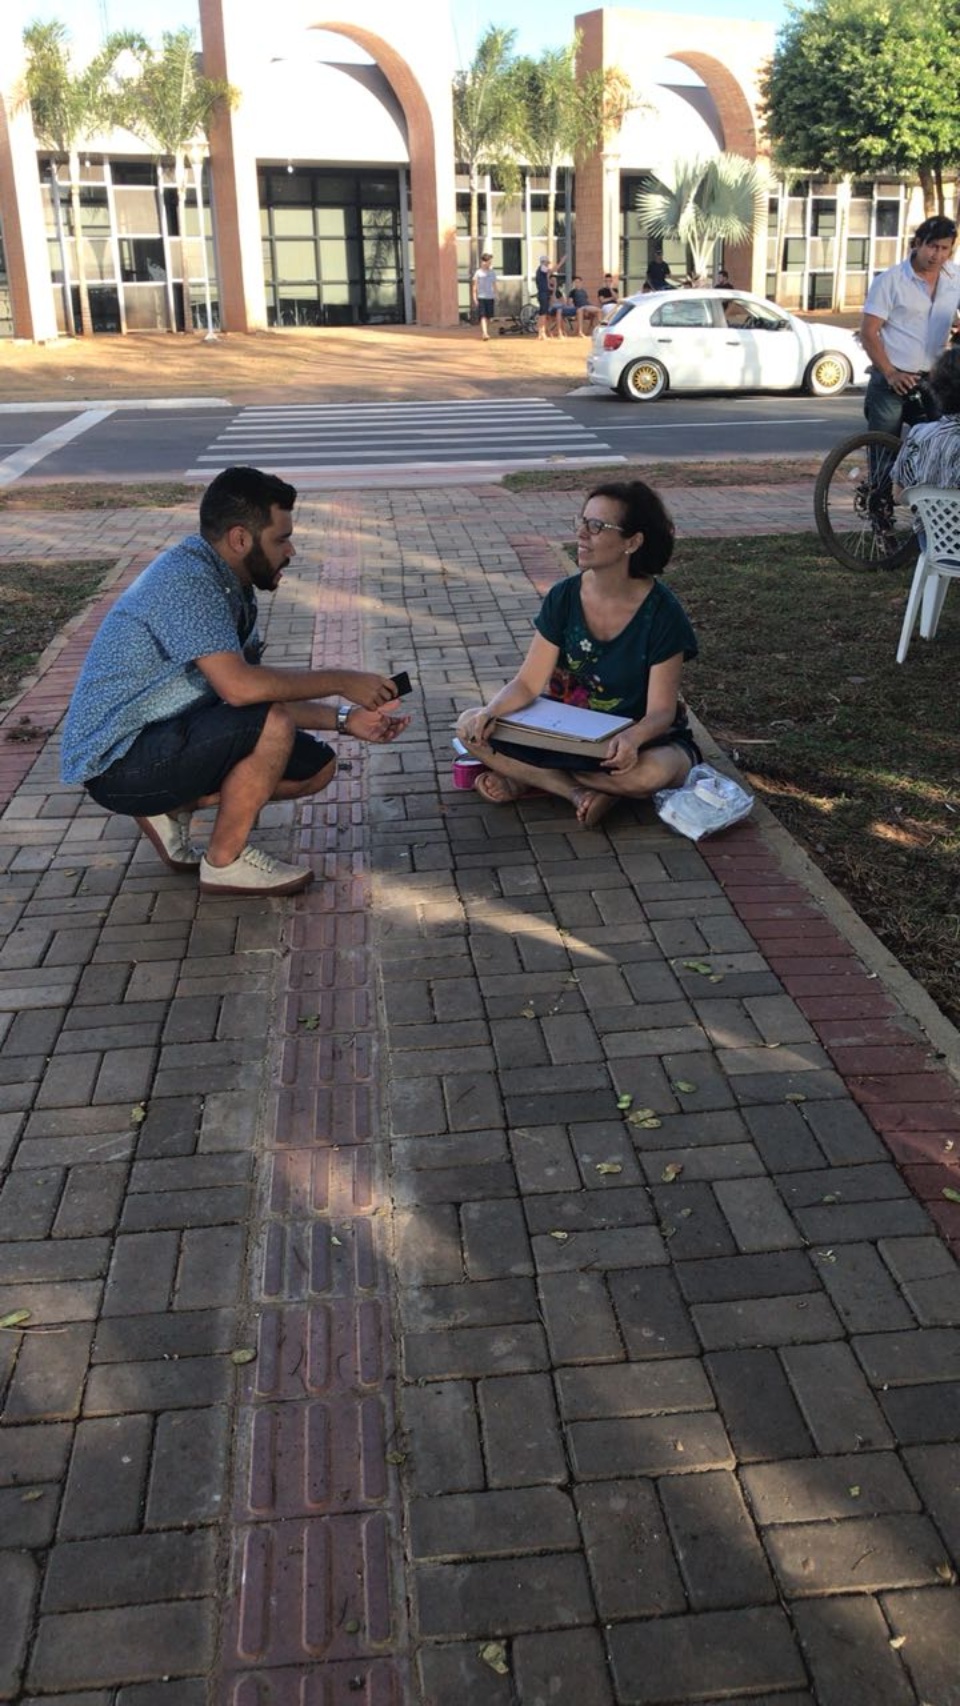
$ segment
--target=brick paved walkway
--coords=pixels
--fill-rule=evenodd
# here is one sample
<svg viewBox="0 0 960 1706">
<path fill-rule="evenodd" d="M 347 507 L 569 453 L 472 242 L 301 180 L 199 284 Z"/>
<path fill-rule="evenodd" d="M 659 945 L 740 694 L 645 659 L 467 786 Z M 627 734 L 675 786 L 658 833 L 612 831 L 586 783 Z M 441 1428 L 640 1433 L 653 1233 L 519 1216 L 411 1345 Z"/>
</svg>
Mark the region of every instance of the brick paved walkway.
<svg viewBox="0 0 960 1706">
<path fill-rule="evenodd" d="M 692 1701 L 832 1706 L 957 1706 L 960 1639 L 960 1272 L 960 1211 L 941 1192 L 960 1185 L 960 1094 L 918 1026 L 753 822 L 700 851 L 627 809 L 584 834 L 549 800 L 496 811 L 449 788 L 449 729 L 456 708 L 502 681 L 526 639 L 537 586 L 551 580 L 570 499 L 448 489 L 306 500 L 298 525 L 299 566 L 272 603 L 267 637 L 275 660 L 354 657 L 417 674 L 422 715 L 398 749 L 359 751 L 323 803 L 263 814 L 266 844 L 311 855 L 323 880 L 295 903 L 200 897 L 135 835 L 58 784 L 55 747 L 6 746 L 0 994 L 0 1315 L 30 1314 L 0 1331 L 0 1700 L 83 1706 L 665 1706 Z M 0 531 L 2 554 L 116 556 L 119 581 L 194 517 L 41 517 Z M 11 713 L 53 728 L 90 630 L 86 619 Z M 720 531 L 717 494 L 677 492 L 673 506 L 688 531 Z M 784 524 L 780 495 L 728 519 L 730 533 Z"/>
</svg>

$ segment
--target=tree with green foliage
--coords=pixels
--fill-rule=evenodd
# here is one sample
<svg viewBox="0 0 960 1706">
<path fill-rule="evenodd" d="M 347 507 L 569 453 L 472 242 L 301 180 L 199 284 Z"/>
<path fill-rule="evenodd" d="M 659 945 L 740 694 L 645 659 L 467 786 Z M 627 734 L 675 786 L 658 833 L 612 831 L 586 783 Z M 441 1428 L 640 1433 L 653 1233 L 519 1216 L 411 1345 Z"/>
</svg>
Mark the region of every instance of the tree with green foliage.
<svg viewBox="0 0 960 1706">
<path fill-rule="evenodd" d="M 30 105 L 35 133 L 41 145 L 69 165 L 72 234 L 74 239 L 81 325 L 84 335 L 93 335 L 85 262 L 80 191 L 80 153 L 85 144 L 115 121 L 123 79 L 118 71 L 118 61 L 140 39 L 128 32 L 112 33 L 83 70 L 73 70 L 68 32 L 62 22 L 36 22 L 24 29 L 23 38 L 26 54 L 25 94 Z M 71 336 L 75 333 L 71 288 L 71 271 L 65 235 L 59 221 L 66 329 Z M 59 186 L 55 181 L 52 192 L 59 199 Z"/>
<path fill-rule="evenodd" d="M 870 0 L 813 0 L 801 10 L 793 6 L 761 85 L 765 127 L 778 165 L 842 176 L 892 172 L 916 174 L 922 186 L 926 213 L 944 212 L 944 175 L 960 163 L 960 108 L 956 99 L 957 67 L 960 62 L 960 7 L 955 0 Z"/>
<path fill-rule="evenodd" d="M 736 244 L 750 240 L 769 191 L 766 164 L 731 153 L 722 153 L 710 159 L 677 162 L 666 177 L 646 176 L 636 194 L 636 207 L 642 228 L 655 238 L 677 240 L 690 249 L 696 278 L 709 278 L 717 242 Z"/>
<path fill-rule="evenodd" d="M 490 24 L 480 39 L 469 67 L 459 72 L 454 81 L 454 123 L 457 160 L 466 168 L 469 186 L 469 230 L 471 249 L 471 271 L 478 267 L 480 251 L 479 218 L 479 194 L 481 174 L 493 169 L 505 190 L 515 189 L 521 179 L 514 142 L 522 130 L 520 96 L 512 53 L 517 31 Z"/>
<path fill-rule="evenodd" d="M 186 331 L 192 328 L 189 253 L 185 222 L 186 190 L 192 150 L 206 140 L 212 118 L 221 105 L 235 106 L 238 94 L 227 81 L 207 78 L 200 72 L 193 31 L 187 27 L 163 34 L 159 52 L 141 39 L 137 45 L 138 74 L 124 87 L 120 123 L 152 148 L 157 160 L 159 212 L 166 245 L 168 241 L 161 161 L 172 157 L 176 190 Z M 172 281 L 167 279 L 167 311 L 170 331 L 176 331 Z M 200 242 L 207 241 L 201 223 Z"/>
<path fill-rule="evenodd" d="M 555 236 L 558 168 L 568 158 L 576 163 L 602 147 L 607 137 L 619 128 L 627 111 L 636 104 L 628 77 L 616 67 L 580 74 L 577 63 L 580 41 L 579 34 L 567 48 L 545 49 L 537 60 L 526 56 L 516 62 L 516 74 L 522 93 L 523 120 L 519 140 L 521 151 L 532 167 L 548 179 L 547 252 L 552 253 Z"/>
</svg>

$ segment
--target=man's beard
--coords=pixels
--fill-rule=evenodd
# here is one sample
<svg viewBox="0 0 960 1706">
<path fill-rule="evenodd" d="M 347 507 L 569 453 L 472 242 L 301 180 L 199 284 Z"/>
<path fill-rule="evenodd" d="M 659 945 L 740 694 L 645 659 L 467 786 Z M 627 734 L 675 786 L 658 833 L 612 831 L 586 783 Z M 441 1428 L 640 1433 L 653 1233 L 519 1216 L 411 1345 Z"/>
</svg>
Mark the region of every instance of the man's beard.
<svg viewBox="0 0 960 1706">
<path fill-rule="evenodd" d="M 287 557 L 282 564 L 275 568 L 267 557 L 258 540 L 251 547 L 243 561 L 243 565 L 253 586 L 260 591 L 273 591 L 278 583 L 282 571 L 291 560 Z"/>
</svg>

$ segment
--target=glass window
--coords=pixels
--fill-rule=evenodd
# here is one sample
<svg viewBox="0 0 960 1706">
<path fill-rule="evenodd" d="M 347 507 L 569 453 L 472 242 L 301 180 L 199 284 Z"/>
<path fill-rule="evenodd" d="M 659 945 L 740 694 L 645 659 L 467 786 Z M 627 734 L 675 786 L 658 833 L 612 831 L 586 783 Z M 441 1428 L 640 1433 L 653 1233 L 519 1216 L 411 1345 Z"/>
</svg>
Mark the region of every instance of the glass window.
<svg viewBox="0 0 960 1706">
<path fill-rule="evenodd" d="M 878 200 L 876 206 L 876 235 L 881 238 L 897 238 L 900 233 L 900 203 L 887 200 Z"/>
<path fill-rule="evenodd" d="M 313 236 L 313 211 L 311 207 L 298 207 L 279 207 L 274 210 L 273 219 L 273 228 L 276 237 L 296 237 Z"/>
<path fill-rule="evenodd" d="M 81 225 L 84 231 L 104 229 L 110 230 L 110 214 L 105 190 L 82 188 L 80 192 Z"/>
<path fill-rule="evenodd" d="M 157 195 L 153 188 L 120 187 L 115 192 L 116 222 L 118 235 L 159 235 L 160 228 Z"/>
<path fill-rule="evenodd" d="M 377 206 L 395 208 L 398 204 L 398 182 L 396 176 L 381 178 L 373 178 L 365 174 L 361 180 L 361 197 L 364 207 Z"/>
<path fill-rule="evenodd" d="M 361 214 L 361 228 L 366 237 L 376 237 L 378 233 L 393 233 L 396 225 L 396 214 L 394 209 L 388 208 L 382 208 L 374 209 L 364 208 Z"/>
<path fill-rule="evenodd" d="M 811 310 L 830 308 L 832 304 L 834 281 L 832 273 L 813 273 L 809 280 L 807 308 Z"/>
<path fill-rule="evenodd" d="M 93 286 L 89 291 L 89 301 L 94 332 L 120 333 L 120 321 L 118 292 L 115 287 Z"/>
<path fill-rule="evenodd" d="M 316 247 L 313 241 L 288 240 L 277 241 L 275 249 L 277 275 L 279 279 L 309 281 L 315 280 L 317 275 L 316 256 Z"/>
<path fill-rule="evenodd" d="M 317 207 L 315 215 L 317 233 L 322 238 L 344 238 L 348 233 L 348 215 L 352 226 L 355 221 L 353 210 L 342 207 Z"/>
<path fill-rule="evenodd" d="M 863 199 L 855 199 L 850 203 L 848 229 L 851 236 L 865 236 L 869 235 L 870 223 L 871 201 Z"/>
<path fill-rule="evenodd" d="M 162 241 L 152 239 L 122 238 L 119 243 L 121 280 L 131 283 L 162 283 L 166 276 Z"/>
<path fill-rule="evenodd" d="M 520 276 L 522 268 L 522 241 L 519 237 L 494 239 L 491 244 L 494 261 L 494 269 L 498 274 L 510 276 Z"/>
<path fill-rule="evenodd" d="M 350 256 L 356 254 L 356 246 L 341 241 L 323 240 L 318 244 L 320 260 L 320 276 L 325 283 L 329 280 L 343 280 L 350 276 Z"/>
<path fill-rule="evenodd" d="M 156 170 L 152 161 L 111 161 L 111 176 L 114 186 L 154 185 L 156 181 Z"/>
<path fill-rule="evenodd" d="M 86 278 L 91 281 L 95 279 L 104 280 L 114 278 L 115 272 L 113 260 L 112 247 L 108 239 L 93 239 L 85 238 L 82 244 L 83 265 Z"/>
<path fill-rule="evenodd" d="M 311 180 L 308 174 L 297 172 L 274 172 L 269 175 L 270 199 L 273 204 L 309 204 L 311 200 Z"/>
<path fill-rule="evenodd" d="M 144 285 L 129 286 L 124 292 L 125 315 L 128 329 L 134 331 L 162 331 L 167 329 L 168 321 L 165 292 L 162 285 Z"/>
<path fill-rule="evenodd" d="M 278 323 L 287 326 L 318 326 L 321 322 L 321 310 L 318 296 L 315 291 L 299 290 L 295 286 L 281 287 L 277 290 L 278 308 Z"/>
<path fill-rule="evenodd" d="M 869 245 L 868 239 L 864 237 L 853 237 L 848 240 L 846 250 L 846 265 L 848 270 L 858 271 L 867 269 Z"/>
<path fill-rule="evenodd" d="M 786 238 L 784 244 L 783 267 L 784 272 L 802 272 L 804 267 L 806 250 L 805 238 L 797 237 Z"/>
<path fill-rule="evenodd" d="M 784 230 L 789 235 L 805 235 L 805 215 L 806 203 L 795 198 L 791 198 L 787 201 L 784 222 Z"/>
<path fill-rule="evenodd" d="M 837 219 L 836 204 L 835 200 L 817 199 L 813 200 L 811 210 L 811 234 L 819 238 L 831 237 L 836 234 Z"/>
<path fill-rule="evenodd" d="M 650 324 L 654 326 L 691 328 L 713 326 L 713 319 L 709 304 L 704 301 L 690 299 L 682 295 L 679 299 L 666 302 L 650 316 Z"/>
<path fill-rule="evenodd" d="M 321 173 L 316 177 L 315 192 L 316 203 L 352 203 L 356 198 L 356 182 L 352 177 L 333 174 Z"/>
</svg>

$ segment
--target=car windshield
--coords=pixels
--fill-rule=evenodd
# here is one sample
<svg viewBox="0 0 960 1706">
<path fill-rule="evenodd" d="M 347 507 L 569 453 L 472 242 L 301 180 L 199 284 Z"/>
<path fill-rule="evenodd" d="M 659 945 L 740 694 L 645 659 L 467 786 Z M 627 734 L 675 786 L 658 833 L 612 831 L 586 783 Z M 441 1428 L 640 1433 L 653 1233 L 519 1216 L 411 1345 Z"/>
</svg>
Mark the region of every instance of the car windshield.
<svg viewBox="0 0 960 1706">
<path fill-rule="evenodd" d="M 632 312 L 635 304 L 628 301 L 619 305 L 616 311 L 606 323 L 607 328 L 616 325 Z"/>
</svg>

